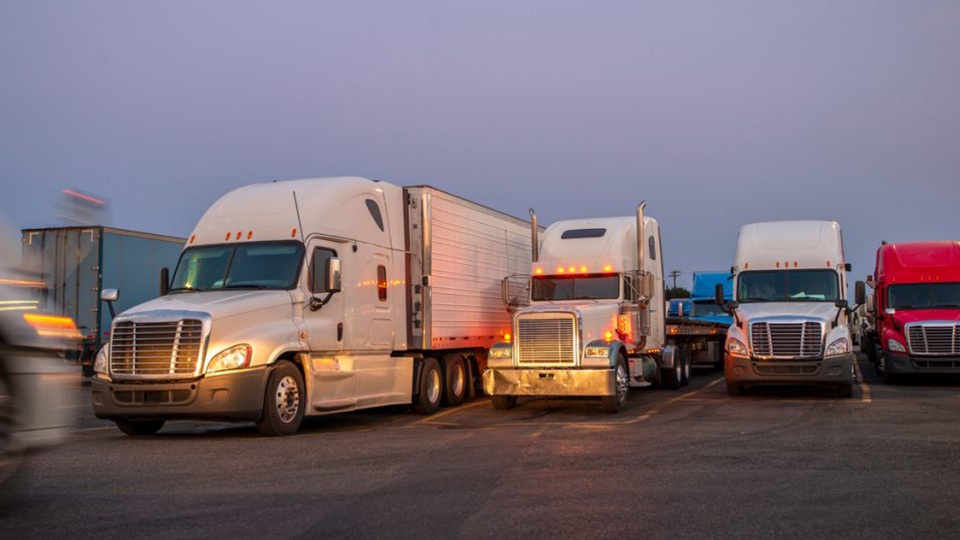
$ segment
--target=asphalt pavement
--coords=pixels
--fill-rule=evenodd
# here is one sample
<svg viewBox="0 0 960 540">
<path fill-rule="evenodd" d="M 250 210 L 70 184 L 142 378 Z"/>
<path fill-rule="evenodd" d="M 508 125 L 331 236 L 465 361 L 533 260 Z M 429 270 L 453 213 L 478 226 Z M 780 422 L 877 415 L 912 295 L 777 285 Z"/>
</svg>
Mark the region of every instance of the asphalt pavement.
<svg viewBox="0 0 960 540">
<path fill-rule="evenodd" d="M 844 399 L 824 390 L 804 388 L 762 388 L 742 397 L 728 397 L 719 371 L 696 370 L 691 385 L 681 390 L 636 389 L 622 414 L 608 415 L 592 400 L 527 399 L 512 411 L 496 411 L 485 398 L 425 418 L 396 407 L 309 420 L 296 437 L 261 438 L 252 424 L 170 422 L 156 437 L 130 438 L 93 416 L 85 396 L 78 397 L 79 426 L 69 443 L 28 457 L 15 482 L 5 487 L 0 515 L 0 538 L 208 538 L 233 537 L 308 538 L 372 537 L 377 538 L 480 537 L 527 538 L 756 538 L 960 538 L 960 382 L 925 379 L 900 386 L 885 385 L 861 357 L 863 369 L 853 398 Z"/>
</svg>

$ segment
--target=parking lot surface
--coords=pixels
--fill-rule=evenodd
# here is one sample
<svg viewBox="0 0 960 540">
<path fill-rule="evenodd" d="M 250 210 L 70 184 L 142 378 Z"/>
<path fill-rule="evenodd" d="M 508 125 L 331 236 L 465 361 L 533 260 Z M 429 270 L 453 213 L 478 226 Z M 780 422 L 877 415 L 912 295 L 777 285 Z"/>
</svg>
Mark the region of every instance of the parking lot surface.
<svg viewBox="0 0 960 540">
<path fill-rule="evenodd" d="M 741 398 L 727 397 L 721 372 L 698 369 L 690 386 L 680 391 L 634 389 L 626 410 L 616 416 L 603 413 L 596 401 L 531 399 L 508 411 L 495 411 L 485 398 L 425 418 L 397 408 L 332 416 L 307 422 L 297 436 L 275 439 L 260 437 L 252 424 L 170 422 L 156 437 L 130 438 L 95 417 L 83 397 L 78 398 L 79 429 L 68 444 L 29 457 L 0 507 L 0 538 L 144 538 L 254 536 L 281 538 L 376 537 L 650 537 L 753 537 L 960 538 L 960 382 L 922 380 L 899 386 L 885 386 L 861 357 L 862 371 L 853 399 L 840 399 L 830 392 L 804 388 L 760 388 Z"/>
</svg>

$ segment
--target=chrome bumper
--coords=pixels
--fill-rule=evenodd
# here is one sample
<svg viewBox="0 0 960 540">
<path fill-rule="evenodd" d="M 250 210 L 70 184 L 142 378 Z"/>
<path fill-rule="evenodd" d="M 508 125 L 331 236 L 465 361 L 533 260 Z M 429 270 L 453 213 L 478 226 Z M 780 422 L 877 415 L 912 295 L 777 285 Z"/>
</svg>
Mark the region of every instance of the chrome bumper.
<svg viewBox="0 0 960 540">
<path fill-rule="evenodd" d="M 616 378 L 615 369 L 498 369 L 487 369 L 483 374 L 484 391 L 489 395 L 538 396 L 612 396 L 616 394 Z"/>
</svg>

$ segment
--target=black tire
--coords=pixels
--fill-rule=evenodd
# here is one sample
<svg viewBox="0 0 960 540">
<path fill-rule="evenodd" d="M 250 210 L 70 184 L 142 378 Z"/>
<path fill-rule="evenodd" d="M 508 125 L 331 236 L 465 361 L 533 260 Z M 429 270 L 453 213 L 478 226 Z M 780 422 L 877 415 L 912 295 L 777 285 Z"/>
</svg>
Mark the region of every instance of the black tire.
<svg viewBox="0 0 960 540">
<path fill-rule="evenodd" d="M 446 358 L 445 364 L 444 377 L 445 380 L 443 402 L 447 406 L 456 406 L 461 404 L 466 399 L 470 377 L 466 363 L 462 357 L 456 356 Z"/>
<path fill-rule="evenodd" d="M 260 418 L 256 423 L 258 431 L 265 436 L 288 436 L 297 432 L 304 418 L 306 402 L 306 388 L 301 374 L 298 368 L 290 362 L 285 360 L 279 360 L 269 375 L 264 393 L 263 410 Z"/>
<path fill-rule="evenodd" d="M 22 457 L 22 450 L 14 435 L 17 422 L 17 405 L 16 400 L 2 372 L 0 372 L 0 485 L 17 470 Z"/>
<path fill-rule="evenodd" d="M 745 392 L 744 385 L 727 381 L 726 384 L 728 394 L 735 397 L 744 395 Z"/>
<path fill-rule="evenodd" d="M 616 394 L 612 396 L 608 396 L 602 397 L 602 407 L 605 412 L 615 414 L 620 412 L 626 404 L 629 393 L 630 383 L 629 368 L 625 358 L 619 354 L 616 370 Z"/>
<path fill-rule="evenodd" d="M 158 432 L 165 424 L 165 420 L 135 420 L 119 419 L 114 421 L 120 431 L 129 436 L 143 436 L 152 435 Z"/>
<path fill-rule="evenodd" d="M 851 398 L 853 395 L 853 383 L 844 383 L 837 386 L 837 395 L 842 398 Z"/>
<path fill-rule="evenodd" d="M 440 369 L 439 364 L 436 359 L 428 357 L 423 359 L 418 386 L 418 394 L 413 406 L 414 411 L 420 414 L 429 415 L 435 413 L 440 407 L 443 397 L 443 383 L 444 379 Z"/>
<path fill-rule="evenodd" d="M 674 356 L 674 365 L 670 368 L 660 370 L 659 377 L 661 386 L 668 389 L 679 389 L 682 383 L 682 366 L 683 362 L 681 352 L 677 350 Z"/>
<path fill-rule="evenodd" d="M 517 396 L 505 395 L 491 395 L 491 402 L 494 408 L 498 410 L 506 410 L 511 409 L 515 407 L 517 402 Z"/>
</svg>

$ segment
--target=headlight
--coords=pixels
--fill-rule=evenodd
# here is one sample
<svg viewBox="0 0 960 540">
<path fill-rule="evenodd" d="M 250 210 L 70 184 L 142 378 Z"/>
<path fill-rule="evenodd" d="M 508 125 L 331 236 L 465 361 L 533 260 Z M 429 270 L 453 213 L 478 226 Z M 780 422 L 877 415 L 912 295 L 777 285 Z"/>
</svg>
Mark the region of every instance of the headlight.
<svg viewBox="0 0 960 540">
<path fill-rule="evenodd" d="M 834 341 L 827 347 L 826 351 L 825 356 L 837 356 L 847 354 L 850 350 L 849 341 L 845 338 L 841 338 Z"/>
<path fill-rule="evenodd" d="M 609 358 L 609 347 L 603 346 L 587 346 L 585 349 L 585 358 Z"/>
<path fill-rule="evenodd" d="M 252 355 L 252 347 L 246 344 L 241 344 L 229 348 L 219 353 L 211 360 L 207 369 L 207 373 L 244 368 L 248 366 L 250 358 Z"/>
<path fill-rule="evenodd" d="M 508 346 L 503 346 L 501 347 L 494 347 L 490 349 L 489 354 L 490 359 L 497 359 L 504 360 L 512 358 L 512 347 Z"/>
<path fill-rule="evenodd" d="M 727 342 L 727 349 L 728 353 L 732 356 L 749 357 L 748 349 L 744 343 L 739 340 L 735 338 L 729 338 Z"/>
<path fill-rule="evenodd" d="M 897 352 L 906 352 L 905 346 L 898 341 L 894 339 L 890 338 L 887 342 L 887 347 L 890 351 Z"/>
<path fill-rule="evenodd" d="M 93 369 L 95 373 L 104 374 L 108 372 L 109 348 L 109 343 L 100 348 L 96 355 Z"/>
</svg>

